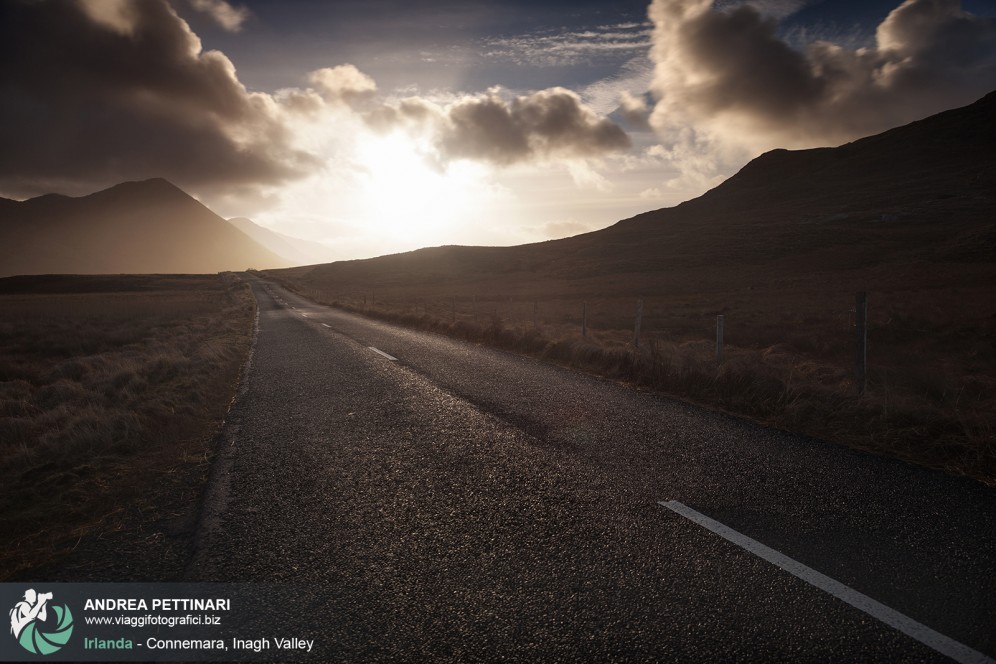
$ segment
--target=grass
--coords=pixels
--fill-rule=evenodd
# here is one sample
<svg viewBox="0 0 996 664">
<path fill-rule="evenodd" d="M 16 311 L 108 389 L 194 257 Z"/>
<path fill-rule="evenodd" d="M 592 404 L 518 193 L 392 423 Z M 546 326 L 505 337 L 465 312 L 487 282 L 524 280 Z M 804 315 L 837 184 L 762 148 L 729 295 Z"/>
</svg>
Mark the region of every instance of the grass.
<svg viewBox="0 0 996 664">
<path fill-rule="evenodd" d="M 779 427 L 996 484 L 996 356 L 992 342 L 996 328 L 989 286 L 941 285 L 932 289 L 912 281 L 869 293 L 869 386 L 859 398 L 854 377 L 854 295 L 846 286 L 833 292 L 814 287 L 811 282 L 737 290 L 677 288 L 667 295 L 644 296 L 640 347 L 633 346 L 636 297 L 621 297 L 627 290 L 641 292 L 621 281 L 610 294 L 572 293 L 570 283 L 535 285 L 531 291 L 514 282 L 494 283 L 473 295 L 460 287 L 393 286 L 374 289 L 343 289 L 286 271 L 267 275 L 313 300 L 370 316 L 531 355 L 686 398 Z M 725 319 L 723 360 L 715 361 L 715 319 L 721 313 Z M 582 304 L 587 308 L 589 334 L 582 338 L 580 326 Z"/>
<path fill-rule="evenodd" d="M 233 396 L 238 373 L 250 343 L 254 302 L 247 286 L 230 275 L 211 276 L 83 277 L 16 278 L 0 280 L 0 482 L 5 488 L 0 497 L 0 579 L 22 576 L 39 567 L 56 563 L 84 539 L 121 528 L 124 515 L 142 513 L 144 521 L 154 520 L 160 496 L 181 488 L 195 502 L 208 469 L 212 440 Z"/>
</svg>

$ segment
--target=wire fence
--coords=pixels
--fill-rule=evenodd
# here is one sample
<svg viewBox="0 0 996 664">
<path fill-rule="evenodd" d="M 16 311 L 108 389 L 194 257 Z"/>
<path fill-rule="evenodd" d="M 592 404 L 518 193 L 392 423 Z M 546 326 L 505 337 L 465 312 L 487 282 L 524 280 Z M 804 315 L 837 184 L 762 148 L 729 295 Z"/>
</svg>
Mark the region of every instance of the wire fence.
<svg viewBox="0 0 996 664">
<path fill-rule="evenodd" d="M 583 336 L 611 337 L 617 341 L 639 347 L 649 339 L 688 341 L 716 338 L 718 324 L 722 320 L 724 344 L 756 348 L 787 342 L 803 351 L 817 351 L 822 355 L 845 355 L 852 346 L 856 324 L 854 295 L 828 304 L 783 306 L 777 303 L 750 309 L 705 301 L 679 301 L 667 296 L 635 298 L 560 298 L 526 299 L 492 295 L 428 296 L 385 296 L 374 290 L 334 290 L 297 287 L 298 292 L 316 301 L 345 307 L 355 311 L 431 318 L 440 321 L 471 323 L 481 325 L 528 326 Z"/>
<path fill-rule="evenodd" d="M 797 375 L 808 371 L 811 379 L 862 395 L 869 386 L 927 393 L 944 406 L 980 403 L 992 398 L 996 385 L 979 385 L 980 377 L 996 373 L 991 330 L 969 315 L 972 305 L 951 300 L 942 311 L 934 300 L 919 301 L 912 295 L 889 293 L 826 292 L 797 294 L 748 292 L 732 298 L 729 293 L 632 297 L 527 297 L 485 292 L 422 295 L 355 288 L 351 289 L 322 288 L 296 283 L 294 289 L 315 301 L 370 314 L 465 328 L 511 329 L 556 342 L 571 340 L 647 354 L 650 344 L 669 344 L 677 352 L 719 364 L 741 360 L 747 351 L 767 362 L 782 361 Z"/>
<path fill-rule="evenodd" d="M 380 318 L 545 358 L 775 421 L 784 426 L 835 439 L 857 441 L 874 449 L 907 450 L 910 457 L 931 458 L 930 463 L 975 466 L 996 463 L 996 315 L 992 314 L 991 293 L 981 289 L 919 289 L 861 292 L 828 287 L 818 291 L 779 283 L 769 289 L 661 294 L 633 297 L 570 294 L 552 297 L 550 288 L 533 298 L 521 292 L 473 292 L 469 283 L 449 291 L 395 287 L 391 289 L 318 287 L 298 280 L 282 282 L 313 301 Z"/>
</svg>

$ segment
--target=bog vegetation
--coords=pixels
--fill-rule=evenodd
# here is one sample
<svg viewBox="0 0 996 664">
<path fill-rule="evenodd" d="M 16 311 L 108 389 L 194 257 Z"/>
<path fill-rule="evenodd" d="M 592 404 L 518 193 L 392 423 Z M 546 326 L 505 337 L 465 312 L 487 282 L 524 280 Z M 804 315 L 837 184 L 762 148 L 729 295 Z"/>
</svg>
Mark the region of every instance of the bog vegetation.
<svg viewBox="0 0 996 664">
<path fill-rule="evenodd" d="M 114 530 L 129 512 L 155 510 L 157 492 L 175 491 L 196 497 L 207 471 L 212 439 L 233 395 L 239 369 L 249 347 L 254 303 L 247 286 L 232 276 L 61 277 L 19 277 L 0 280 L 0 483 L 0 578 L 10 578 L 58 559 L 86 536 Z M 152 529 L 144 535 L 152 541 L 163 535 Z"/>
</svg>

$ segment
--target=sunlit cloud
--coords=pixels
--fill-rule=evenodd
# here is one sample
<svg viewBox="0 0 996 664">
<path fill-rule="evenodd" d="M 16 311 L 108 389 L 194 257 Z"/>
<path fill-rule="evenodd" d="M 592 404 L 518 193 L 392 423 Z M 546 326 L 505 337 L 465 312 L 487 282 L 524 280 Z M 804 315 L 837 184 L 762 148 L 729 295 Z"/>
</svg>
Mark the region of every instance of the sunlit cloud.
<svg viewBox="0 0 996 664">
<path fill-rule="evenodd" d="M 0 154 L 0 188 L 10 196 L 51 192 L 84 193 L 128 179 L 164 177 L 195 190 L 257 184 L 275 185 L 301 176 L 318 163 L 312 154 L 292 148 L 292 127 L 284 121 L 279 104 L 268 94 L 248 92 L 238 79 L 232 62 L 219 51 L 202 51 L 201 41 L 164 0 L 148 0 L 141 2 L 52 2 L 8 3 L 0 29 L 0 61 L 18 64 L 3 68 L 0 78 L 0 134 L 4 148 Z"/>
<path fill-rule="evenodd" d="M 777 34 L 777 21 L 746 2 L 718 11 L 710 0 L 655 0 L 649 11 L 655 24 L 652 54 L 655 68 L 652 90 L 657 100 L 650 119 L 671 159 L 682 165 L 686 177 L 711 182 L 714 176 L 764 150 L 779 147 L 794 148 L 837 144 L 902 124 L 956 105 L 970 103 L 996 86 L 996 21 L 962 12 L 959 0 L 908 0 L 892 11 L 877 29 L 874 47 L 851 48 L 824 41 L 811 42 L 804 50 L 796 50 Z"/>
<path fill-rule="evenodd" d="M 360 104 L 373 98 L 377 90 L 377 85 L 371 77 L 361 72 L 353 64 L 345 64 L 332 67 L 323 68 L 310 73 L 308 79 L 323 98 L 331 102 L 339 102 L 349 105 Z"/>
<path fill-rule="evenodd" d="M 218 25 L 229 32 L 239 32 L 247 19 L 251 16 L 251 12 L 244 6 L 234 6 L 225 0 L 188 0 L 194 9 L 207 15 Z"/>
<path fill-rule="evenodd" d="M 505 102 L 498 94 L 492 93 L 463 100 L 447 109 L 446 122 L 438 144 L 443 155 L 451 159 L 479 159 L 501 165 L 534 159 L 596 157 L 608 153 L 623 151 L 631 146 L 630 139 L 620 127 L 586 107 L 576 93 L 563 88 L 553 88 L 513 98 L 510 102 Z"/>
</svg>

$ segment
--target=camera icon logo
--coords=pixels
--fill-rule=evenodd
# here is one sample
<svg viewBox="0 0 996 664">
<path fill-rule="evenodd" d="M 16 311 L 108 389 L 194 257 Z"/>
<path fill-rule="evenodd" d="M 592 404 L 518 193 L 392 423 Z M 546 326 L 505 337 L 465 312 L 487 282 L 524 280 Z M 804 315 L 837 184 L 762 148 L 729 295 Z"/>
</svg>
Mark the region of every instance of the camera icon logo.
<svg viewBox="0 0 996 664">
<path fill-rule="evenodd" d="M 56 652 L 68 643 L 73 631 L 73 616 L 67 605 L 52 604 L 53 593 L 39 593 L 29 588 L 24 594 L 24 599 L 16 604 L 10 611 L 11 633 L 21 646 L 30 653 L 46 655 Z M 53 619 L 49 620 L 49 608 Z"/>
</svg>

